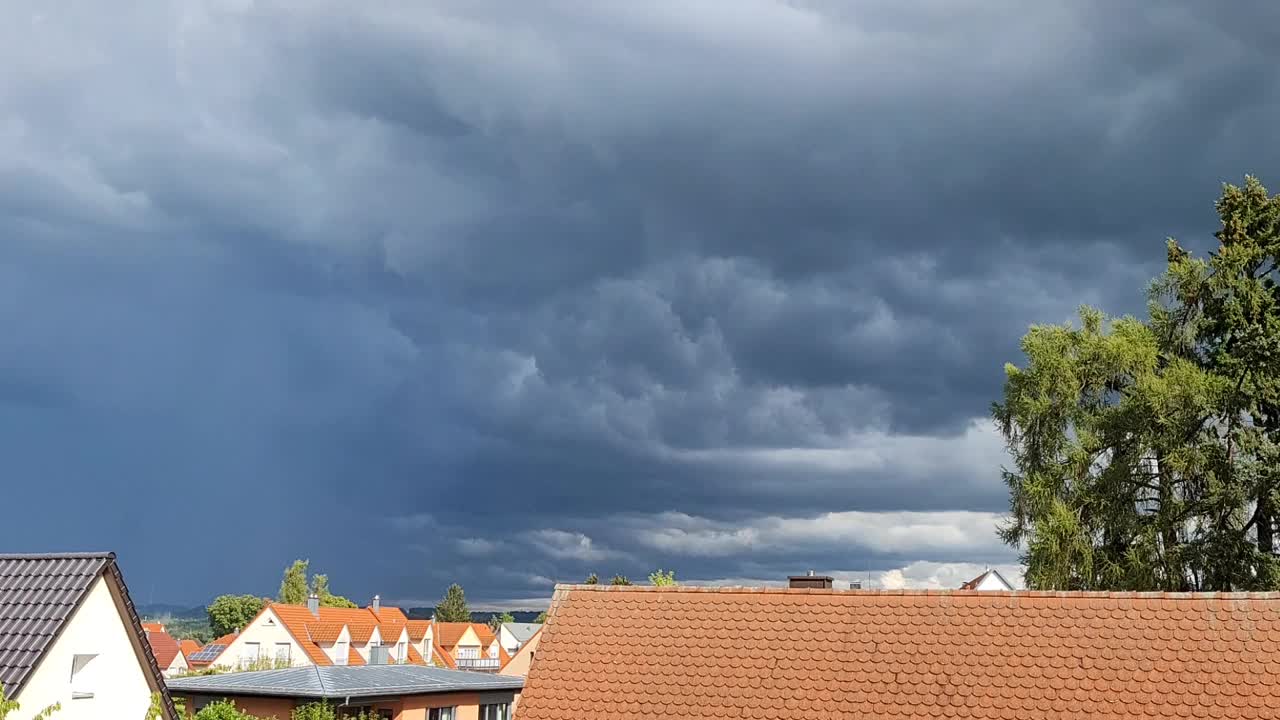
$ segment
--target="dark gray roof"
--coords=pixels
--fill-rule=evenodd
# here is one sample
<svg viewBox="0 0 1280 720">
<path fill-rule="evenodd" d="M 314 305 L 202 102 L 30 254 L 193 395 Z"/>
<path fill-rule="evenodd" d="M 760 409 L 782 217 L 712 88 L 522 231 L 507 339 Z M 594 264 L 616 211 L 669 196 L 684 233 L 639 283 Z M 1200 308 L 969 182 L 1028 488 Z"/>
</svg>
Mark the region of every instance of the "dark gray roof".
<svg viewBox="0 0 1280 720">
<path fill-rule="evenodd" d="M 168 717 L 177 717 L 159 669 L 115 560 L 115 553 L 89 552 L 85 553 L 18 554 L 0 554 L 0 682 L 7 697 L 15 697 L 44 653 L 61 633 L 68 619 L 79 605 L 98 577 L 103 575 L 114 585 L 124 606 L 126 624 L 131 626 L 136 648 L 142 655 L 145 670 L 150 673 L 153 686 L 161 692 Z"/>
<path fill-rule="evenodd" d="M 520 677 L 410 665 L 368 665 L 364 666 L 312 666 L 273 670 L 236 672 L 225 674 L 168 679 L 169 689 L 176 694 L 249 695 L 302 698 L 333 699 L 401 695 L 413 695 L 447 692 L 516 690 L 523 688 L 524 679 Z"/>
<path fill-rule="evenodd" d="M 542 624 L 538 623 L 504 623 L 503 627 L 509 631 L 516 639 L 522 645 L 528 641 L 538 630 L 542 628 Z"/>
<path fill-rule="evenodd" d="M 0 683 L 9 697 L 15 696 L 32 669 L 60 631 L 65 622 L 113 556 L 108 553 L 45 555 L 0 555 Z"/>
</svg>

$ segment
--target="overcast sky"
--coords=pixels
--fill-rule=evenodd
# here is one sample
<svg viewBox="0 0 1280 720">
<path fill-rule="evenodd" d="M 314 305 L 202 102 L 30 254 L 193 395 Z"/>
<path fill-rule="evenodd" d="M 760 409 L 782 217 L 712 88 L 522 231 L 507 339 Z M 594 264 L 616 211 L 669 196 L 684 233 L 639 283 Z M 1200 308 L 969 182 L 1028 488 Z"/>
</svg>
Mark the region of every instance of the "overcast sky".
<svg viewBox="0 0 1280 720">
<path fill-rule="evenodd" d="M 1280 187 L 1280 3 L 1185 3 L 977 0 L 439 0 L 419 2 L 197 0 L 114 3 L 7 0 L 0 38 L 0 548 L 11 551 L 115 549 L 137 601 L 199 603 L 220 592 L 273 592 L 288 561 L 308 556 L 342 594 L 426 604 L 457 580 L 475 601 L 545 604 L 554 582 L 673 567 L 684 580 L 755 583 L 813 569 L 890 585 L 956 585 L 984 567 L 1017 563 L 993 533 L 1007 502 L 999 472 L 1005 449 L 986 418 L 1028 323 L 1066 321 L 1081 302 L 1117 313 L 1142 311 L 1144 283 L 1161 268 L 1166 235 L 1204 247 L 1219 186 L 1251 172 Z"/>
</svg>

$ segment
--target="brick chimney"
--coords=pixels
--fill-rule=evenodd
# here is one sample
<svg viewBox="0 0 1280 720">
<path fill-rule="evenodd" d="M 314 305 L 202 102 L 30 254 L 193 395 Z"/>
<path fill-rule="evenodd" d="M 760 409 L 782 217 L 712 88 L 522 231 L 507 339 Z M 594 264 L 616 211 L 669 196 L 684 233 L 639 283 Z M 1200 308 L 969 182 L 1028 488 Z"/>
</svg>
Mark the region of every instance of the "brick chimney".
<svg viewBox="0 0 1280 720">
<path fill-rule="evenodd" d="M 374 613 L 378 613 L 380 610 L 380 595 L 375 594 L 372 599 L 371 608 Z"/>
<path fill-rule="evenodd" d="M 311 593 L 307 599 L 307 608 L 313 616 L 319 617 L 320 600 L 317 594 Z"/>
<path fill-rule="evenodd" d="M 834 580 L 829 576 L 822 576 L 816 575 L 814 571 L 810 570 L 807 575 L 789 576 L 789 587 L 793 589 L 832 589 Z"/>
</svg>

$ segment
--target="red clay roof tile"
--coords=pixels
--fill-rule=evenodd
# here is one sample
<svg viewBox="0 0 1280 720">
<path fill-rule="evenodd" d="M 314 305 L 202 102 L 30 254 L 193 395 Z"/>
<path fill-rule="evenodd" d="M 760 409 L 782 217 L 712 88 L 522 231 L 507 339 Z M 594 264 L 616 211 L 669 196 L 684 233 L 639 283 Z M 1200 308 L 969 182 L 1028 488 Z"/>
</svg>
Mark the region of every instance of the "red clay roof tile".
<svg viewBox="0 0 1280 720">
<path fill-rule="evenodd" d="M 180 652 L 180 648 L 178 642 L 166 632 L 153 630 L 146 633 L 147 638 L 158 665 L 161 670 L 167 669 Z"/>
<path fill-rule="evenodd" d="M 582 717 L 622 720 L 661 717 L 700 720 L 725 717 L 779 720 L 857 717 L 899 717 L 905 720 L 1085 718 L 1136 720 L 1274 718 L 1280 699 L 1280 594 L 1187 594 L 793 590 L 773 589 L 570 586 L 558 588 L 517 712 L 518 720 L 559 720 Z"/>
</svg>

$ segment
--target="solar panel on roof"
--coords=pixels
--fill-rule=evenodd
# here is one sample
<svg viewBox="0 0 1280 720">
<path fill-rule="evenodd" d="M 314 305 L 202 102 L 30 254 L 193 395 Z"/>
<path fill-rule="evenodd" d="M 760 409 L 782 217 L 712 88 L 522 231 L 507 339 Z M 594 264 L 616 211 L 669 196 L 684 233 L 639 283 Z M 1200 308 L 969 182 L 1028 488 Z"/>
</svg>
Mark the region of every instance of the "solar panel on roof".
<svg viewBox="0 0 1280 720">
<path fill-rule="evenodd" d="M 207 645 L 202 648 L 191 656 L 188 660 L 197 662 L 214 660 L 228 646 L 224 645 Z"/>
</svg>

